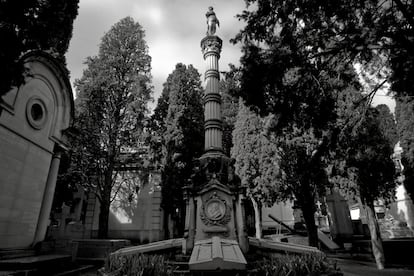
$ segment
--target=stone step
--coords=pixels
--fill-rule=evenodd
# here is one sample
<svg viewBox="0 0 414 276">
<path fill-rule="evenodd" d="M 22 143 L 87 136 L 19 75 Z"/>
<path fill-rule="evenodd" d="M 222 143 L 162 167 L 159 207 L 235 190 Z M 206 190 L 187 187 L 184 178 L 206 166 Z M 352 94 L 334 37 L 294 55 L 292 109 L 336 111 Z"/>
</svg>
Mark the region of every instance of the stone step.
<svg viewBox="0 0 414 276">
<path fill-rule="evenodd" d="M 15 271 L 0 271 L 0 276 L 25 276 L 34 275 L 38 272 L 35 270 L 17 270 Z"/>
<path fill-rule="evenodd" d="M 191 275 L 191 272 L 188 270 L 174 270 L 173 273 L 174 275 L 179 276 L 186 276 Z"/>
<path fill-rule="evenodd" d="M 65 271 L 54 274 L 54 276 L 64 276 L 79 275 L 83 275 L 81 274 L 90 271 L 94 270 L 97 268 L 93 265 L 83 265 L 69 270 L 65 270 Z"/>
<path fill-rule="evenodd" d="M 35 255 L 35 251 L 30 249 L 23 249 L 19 250 L 19 249 L 17 250 L 0 250 L 0 260 L 11 259 L 16 258 L 33 256 Z"/>
<path fill-rule="evenodd" d="M 0 260 L 0 270 L 3 271 L 32 270 L 53 269 L 63 267 L 67 264 L 71 263 L 72 255 L 49 254 L 44 255 L 40 255 L 24 257 L 8 259 L 4 260 Z"/>
</svg>

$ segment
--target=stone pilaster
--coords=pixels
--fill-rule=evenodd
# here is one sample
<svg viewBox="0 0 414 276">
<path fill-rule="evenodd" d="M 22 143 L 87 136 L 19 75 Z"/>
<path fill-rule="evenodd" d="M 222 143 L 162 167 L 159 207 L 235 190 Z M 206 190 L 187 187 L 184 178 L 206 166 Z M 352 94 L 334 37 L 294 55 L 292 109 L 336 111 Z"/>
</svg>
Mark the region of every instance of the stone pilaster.
<svg viewBox="0 0 414 276">
<path fill-rule="evenodd" d="M 219 81 L 219 60 L 222 47 L 222 40 L 218 37 L 214 35 L 207 35 L 201 42 L 201 47 L 204 59 L 206 63 L 205 80 L 204 108 L 205 128 L 205 153 L 222 153 L 223 149 L 222 144 L 222 131 L 221 108 L 221 98 L 218 87 Z"/>
<path fill-rule="evenodd" d="M 48 176 L 44 193 L 41 207 L 35 236 L 34 238 L 33 245 L 35 245 L 39 242 L 43 241 L 45 237 L 49 220 L 49 218 L 53 201 L 56 186 L 56 182 L 60 163 L 61 154 L 61 150 L 59 147 L 55 147 L 55 151 L 52 157 Z"/>
</svg>

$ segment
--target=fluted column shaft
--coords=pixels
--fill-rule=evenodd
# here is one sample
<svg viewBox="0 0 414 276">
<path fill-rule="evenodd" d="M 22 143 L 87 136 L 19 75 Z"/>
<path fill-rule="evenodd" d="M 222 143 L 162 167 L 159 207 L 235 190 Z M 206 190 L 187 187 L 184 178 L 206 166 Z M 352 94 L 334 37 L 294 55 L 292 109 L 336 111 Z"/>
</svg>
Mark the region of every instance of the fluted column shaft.
<svg viewBox="0 0 414 276">
<path fill-rule="evenodd" d="M 204 108 L 205 128 L 205 152 L 223 152 L 222 141 L 222 131 L 221 108 L 221 98 L 218 87 L 219 85 L 219 61 L 222 44 L 222 40 L 216 36 L 206 36 L 201 42 L 201 46 L 204 59 L 206 63 L 205 80 Z"/>
</svg>

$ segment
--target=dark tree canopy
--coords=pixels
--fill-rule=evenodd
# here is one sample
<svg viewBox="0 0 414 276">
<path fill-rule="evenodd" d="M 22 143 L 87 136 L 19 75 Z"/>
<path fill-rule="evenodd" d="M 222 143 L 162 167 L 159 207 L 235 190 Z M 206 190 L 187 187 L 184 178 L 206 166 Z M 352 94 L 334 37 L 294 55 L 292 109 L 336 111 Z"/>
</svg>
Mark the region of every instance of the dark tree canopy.
<svg viewBox="0 0 414 276">
<path fill-rule="evenodd" d="M 393 147 L 385 133 L 382 131 L 380 119 L 378 112 L 373 108 L 369 108 L 360 124 L 356 125 L 343 145 L 348 145 L 346 152 L 346 164 L 348 172 L 348 179 L 355 179 L 347 183 L 351 185 L 356 185 L 356 187 L 346 187 L 346 192 L 355 191 L 363 203 L 370 204 L 379 199 L 390 200 L 394 198 L 395 189 L 396 185 L 395 180 L 395 166 L 391 158 L 393 151 Z"/>
<path fill-rule="evenodd" d="M 236 41 L 258 41 L 269 45 L 273 44 L 274 38 L 279 35 L 291 41 L 296 37 L 300 39 L 293 44 L 296 50 L 309 59 L 320 57 L 328 60 L 334 57 L 339 57 L 351 63 L 358 62 L 375 74 L 382 78 L 386 78 L 392 83 L 392 90 L 399 94 L 413 94 L 414 81 L 412 77 L 414 70 L 414 3 L 410 1 L 355 0 L 325 1 L 316 2 L 309 0 L 299 2 L 295 1 L 268 1 L 246 0 L 246 4 L 251 7 L 238 17 L 248 23 L 245 29 L 236 37 Z M 393 71 L 390 76 L 384 76 L 382 69 L 385 65 Z M 280 51 L 290 51 L 293 47 L 287 48 L 282 47 Z M 258 54 L 252 51 L 252 55 Z M 284 60 L 288 63 L 292 60 Z M 255 68 L 260 70 L 260 66 Z"/>
<path fill-rule="evenodd" d="M 2 80 L 0 84 L 0 96 L 9 91 L 12 86 L 19 86 L 22 82 L 22 64 L 19 64 L 19 59 L 22 54 L 30 50 L 41 50 L 48 51 L 63 62 L 65 62 L 64 56 L 69 46 L 69 42 L 72 36 L 73 22 L 78 13 L 78 4 L 79 0 L 59 1 L 49 0 L 44 1 L 36 0 L 15 1 L 11 0 L 4 0 L 0 2 L 0 36 L 2 40 L 0 47 L 0 62 L 1 66 L 0 73 Z"/>
<path fill-rule="evenodd" d="M 281 174 L 280 195 L 286 199 L 295 198 L 302 209 L 308 230 L 310 244 L 317 245 L 318 241 L 314 219 L 315 203 L 316 199 L 324 194 L 328 179 L 324 169 L 330 156 L 329 148 L 335 144 L 342 127 L 337 124 L 338 96 L 347 89 L 359 90 L 360 86 L 354 69 L 346 53 L 340 52 L 331 58 L 326 58 L 322 55 L 317 55 L 323 46 L 329 42 L 323 34 L 329 35 L 335 26 L 325 27 L 317 16 L 312 15 L 312 21 L 308 12 L 316 13 L 318 9 L 306 1 L 300 5 L 291 1 L 280 2 L 276 1 L 246 1 L 255 6 L 238 17 L 248 23 L 233 41 L 242 43 L 243 54 L 239 71 L 241 75 L 239 95 L 245 100 L 247 105 L 252 106 L 262 115 L 272 114 L 268 124 L 268 129 L 275 138 L 277 145 L 281 150 Z M 309 16 L 308 20 L 303 18 Z"/>
<path fill-rule="evenodd" d="M 377 117 L 378 115 L 379 126 L 381 131 L 386 139 L 388 139 L 391 148 L 394 148 L 399 139 L 398 138 L 396 122 L 394 118 L 394 116 L 391 112 L 388 106 L 384 104 L 379 105 L 375 107 L 376 112 L 378 112 Z"/>
</svg>

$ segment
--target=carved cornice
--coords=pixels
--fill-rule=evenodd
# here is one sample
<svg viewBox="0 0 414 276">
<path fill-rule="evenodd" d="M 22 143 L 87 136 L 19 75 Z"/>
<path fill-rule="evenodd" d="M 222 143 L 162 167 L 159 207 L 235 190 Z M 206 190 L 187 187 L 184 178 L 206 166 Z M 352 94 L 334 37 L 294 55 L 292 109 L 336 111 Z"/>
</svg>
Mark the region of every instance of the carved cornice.
<svg viewBox="0 0 414 276">
<path fill-rule="evenodd" d="M 215 36 L 207 36 L 202 39 L 201 44 L 202 54 L 203 52 L 204 57 L 209 53 L 218 55 L 219 57 L 222 47 L 222 41 L 219 37 Z"/>
</svg>

